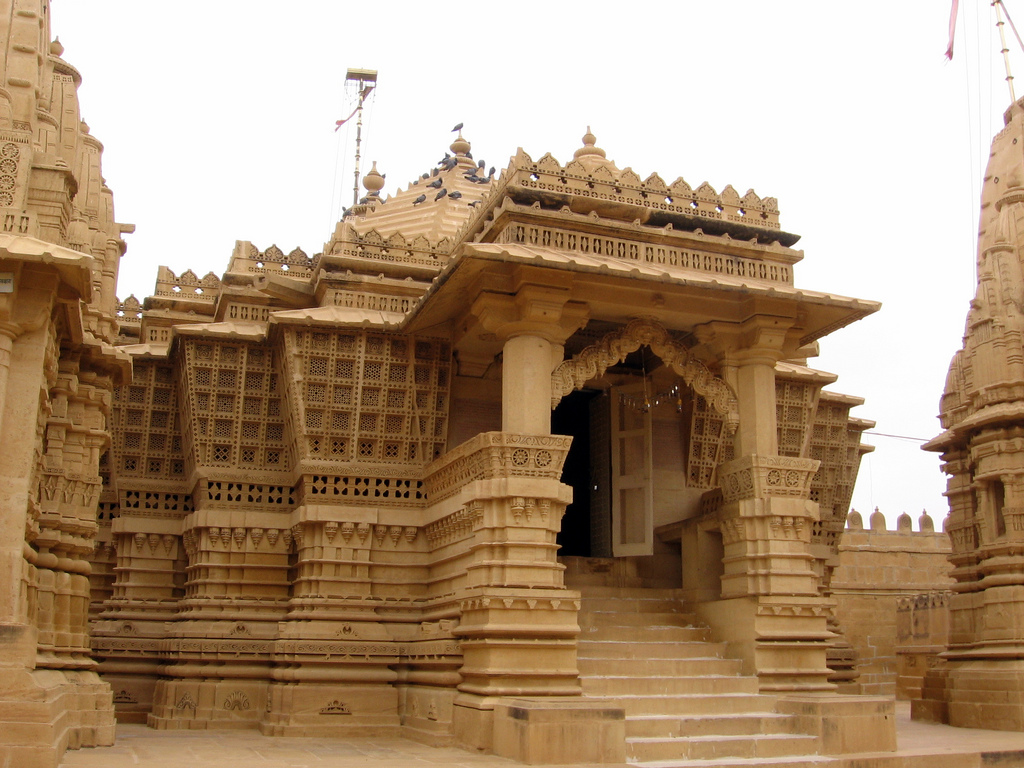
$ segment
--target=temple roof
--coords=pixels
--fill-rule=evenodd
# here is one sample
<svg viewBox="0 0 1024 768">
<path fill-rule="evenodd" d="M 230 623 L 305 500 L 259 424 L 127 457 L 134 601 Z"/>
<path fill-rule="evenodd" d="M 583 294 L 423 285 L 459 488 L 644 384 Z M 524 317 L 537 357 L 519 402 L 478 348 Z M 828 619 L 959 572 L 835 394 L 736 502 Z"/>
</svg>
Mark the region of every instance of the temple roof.
<svg viewBox="0 0 1024 768">
<path fill-rule="evenodd" d="M 361 234 L 374 230 L 385 237 L 398 231 L 409 239 L 421 234 L 433 242 L 452 237 L 461 230 L 474 213 L 474 209 L 494 185 L 494 168 L 490 173 L 472 157 L 470 144 L 460 133 L 442 160 L 408 187 L 380 202 L 374 193 L 380 189 L 373 181 L 374 168 L 363 181 L 371 193 L 364 215 L 358 216 L 364 206 L 358 206 L 353 210 L 358 215 L 352 219 L 354 228 Z"/>
</svg>

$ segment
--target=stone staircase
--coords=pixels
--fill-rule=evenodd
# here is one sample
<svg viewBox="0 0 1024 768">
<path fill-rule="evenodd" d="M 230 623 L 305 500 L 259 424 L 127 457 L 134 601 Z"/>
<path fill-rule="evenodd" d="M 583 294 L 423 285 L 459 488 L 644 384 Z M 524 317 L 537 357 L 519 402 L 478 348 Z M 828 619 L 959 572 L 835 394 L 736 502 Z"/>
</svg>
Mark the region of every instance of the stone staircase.
<svg viewBox="0 0 1024 768">
<path fill-rule="evenodd" d="M 660 768 L 675 766 L 690 768 L 749 768 L 753 765 L 781 768 L 819 768 L 835 761 L 815 754 L 816 738 L 794 732 L 792 717 L 775 712 L 775 698 L 758 693 L 757 679 L 740 673 L 740 661 L 724 658 L 724 644 L 710 641 L 709 630 L 684 610 L 675 590 L 582 586 L 578 663 L 584 695 L 612 699 L 626 711 L 626 760 L 632 765 Z"/>
</svg>

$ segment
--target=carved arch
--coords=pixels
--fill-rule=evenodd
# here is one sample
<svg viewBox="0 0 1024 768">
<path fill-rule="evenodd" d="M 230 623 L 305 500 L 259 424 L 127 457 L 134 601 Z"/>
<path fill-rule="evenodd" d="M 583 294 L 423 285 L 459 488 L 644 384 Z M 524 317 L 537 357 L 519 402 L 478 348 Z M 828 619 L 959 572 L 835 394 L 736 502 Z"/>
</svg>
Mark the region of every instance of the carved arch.
<svg viewBox="0 0 1024 768">
<path fill-rule="evenodd" d="M 684 347 L 672 339 L 666 328 L 656 321 L 645 319 L 633 319 L 622 329 L 608 334 L 599 342 L 584 349 L 572 358 L 559 364 L 552 374 L 552 408 L 556 407 L 564 396 L 581 387 L 589 380 L 601 377 L 610 366 L 623 361 L 628 354 L 646 345 L 697 393 L 705 398 L 712 409 L 724 418 L 727 434 L 734 434 L 739 422 L 737 397 L 729 385 L 715 375 L 700 361 L 692 357 Z"/>
</svg>

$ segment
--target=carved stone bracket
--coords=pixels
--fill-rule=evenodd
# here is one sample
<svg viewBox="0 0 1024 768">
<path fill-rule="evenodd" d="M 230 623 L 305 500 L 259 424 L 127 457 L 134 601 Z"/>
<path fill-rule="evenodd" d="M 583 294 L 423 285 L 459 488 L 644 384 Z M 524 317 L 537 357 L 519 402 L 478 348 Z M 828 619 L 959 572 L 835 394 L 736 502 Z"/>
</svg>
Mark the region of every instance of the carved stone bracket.
<svg viewBox="0 0 1024 768">
<path fill-rule="evenodd" d="M 725 503 L 752 498 L 762 498 L 770 496 L 808 499 L 810 494 L 810 483 L 820 463 L 816 460 L 773 456 L 746 456 L 721 465 L 718 470 Z"/>
<path fill-rule="evenodd" d="M 552 373 L 552 408 L 556 407 L 564 396 L 581 387 L 589 380 L 600 377 L 611 366 L 624 360 L 628 354 L 646 345 L 689 386 L 706 399 L 713 410 L 723 416 L 728 434 L 734 434 L 739 422 L 737 397 L 729 385 L 715 375 L 700 361 L 690 356 L 688 351 L 671 337 L 666 328 L 656 321 L 645 319 L 636 319 L 629 322 L 622 330 L 609 333 L 599 342 L 584 349 L 572 358 L 561 363 Z"/>
</svg>

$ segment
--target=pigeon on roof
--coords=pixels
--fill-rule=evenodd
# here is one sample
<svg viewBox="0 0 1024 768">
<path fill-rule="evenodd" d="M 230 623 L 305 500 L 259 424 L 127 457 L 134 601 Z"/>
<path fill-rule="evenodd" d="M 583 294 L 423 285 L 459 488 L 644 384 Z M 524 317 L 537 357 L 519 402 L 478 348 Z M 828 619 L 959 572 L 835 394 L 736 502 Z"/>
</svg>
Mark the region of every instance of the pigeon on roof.
<svg viewBox="0 0 1024 768">
<path fill-rule="evenodd" d="M 443 184 L 443 179 L 438 178 L 425 186 L 432 188 L 440 188 Z"/>
<path fill-rule="evenodd" d="M 449 194 L 450 199 L 459 199 L 462 197 L 462 193 L 458 191 L 454 191 Z"/>
<path fill-rule="evenodd" d="M 421 203 L 425 201 L 426 200 L 426 196 L 427 195 L 423 194 L 419 196 L 413 201 L 413 205 L 416 205 Z"/>
<path fill-rule="evenodd" d="M 463 128 L 464 124 L 463 122 L 459 122 L 452 130 L 452 132 L 460 131 Z"/>
<path fill-rule="evenodd" d="M 495 173 L 496 173 L 496 169 L 493 165 L 489 170 L 488 176 L 494 177 Z"/>
<path fill-rule="evenodd" d="M 483 169 L 485 166 L 485 162 L 482 158 L 477 164 L 478 169 Z"/>
<path fill-rule="evenodd" d="M 443 188 L 437 193 L 437 194 L 434 199 L 436 201 L 441 199 L 447 195 L 447 190 Z"/>
<path fill-rule="evenodd" d="M 475 207 L 480 204 L 481 200 L 476 200 L 469 203 L 469 207 Z"/>
</svg>

